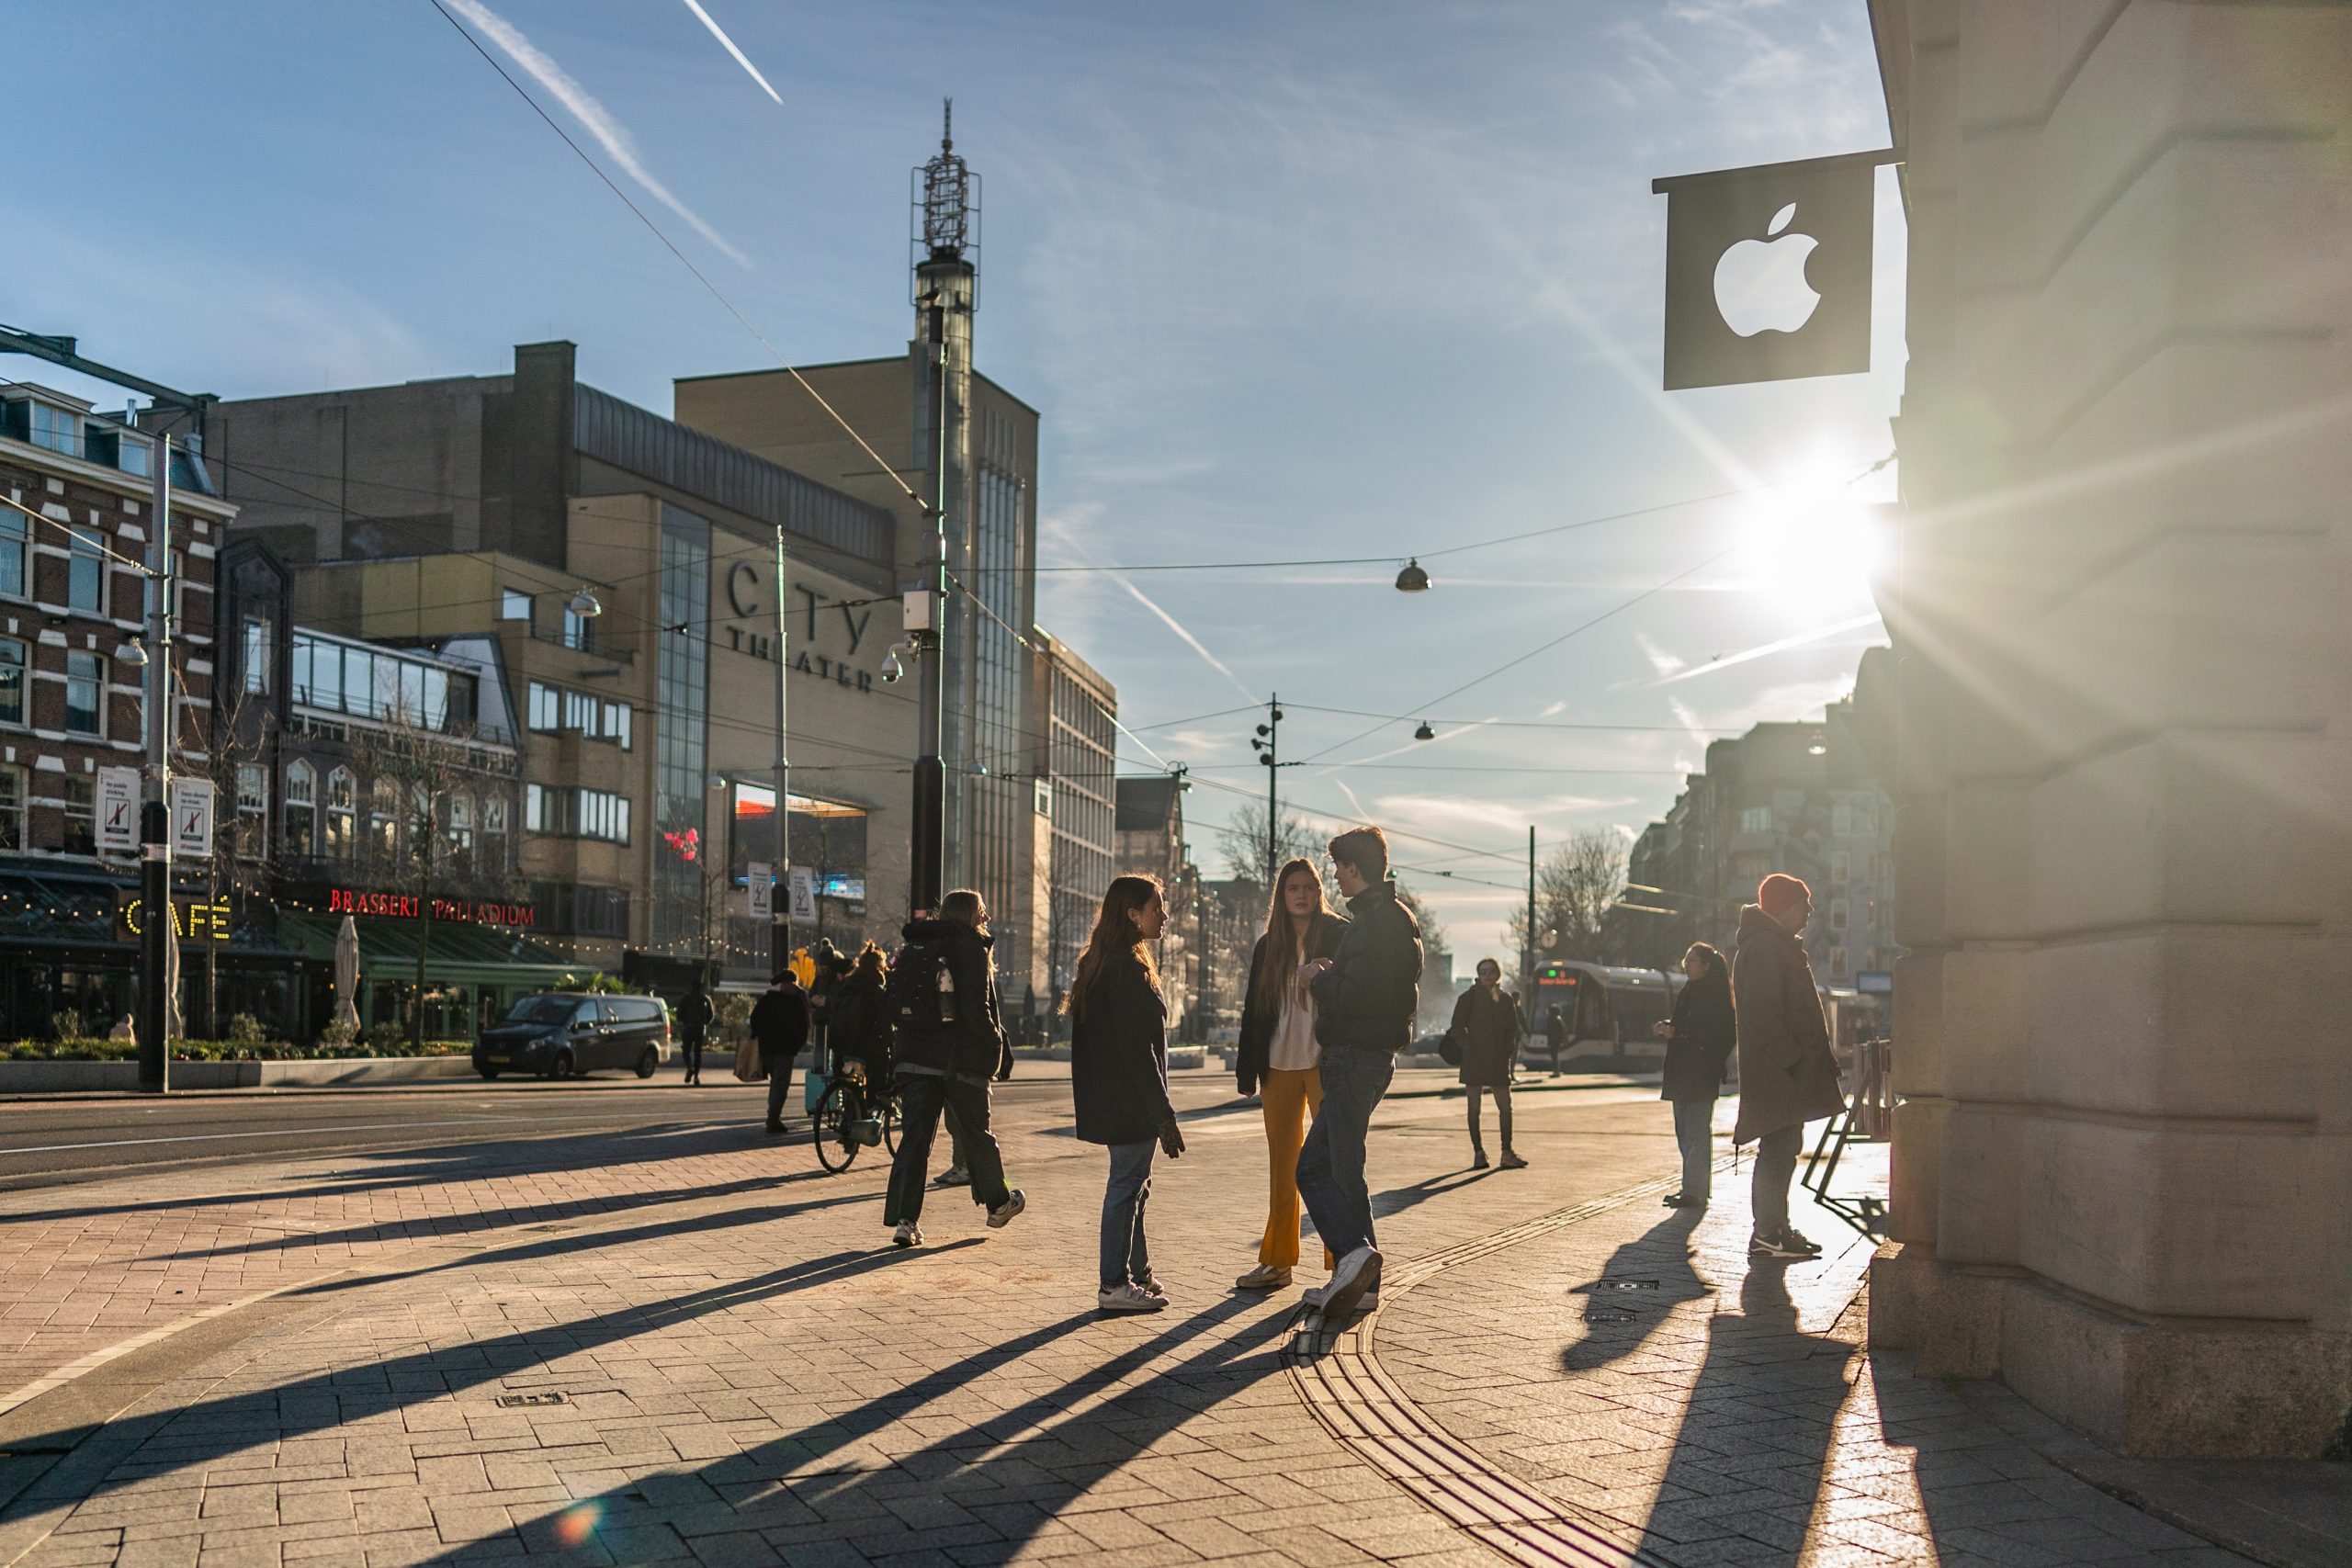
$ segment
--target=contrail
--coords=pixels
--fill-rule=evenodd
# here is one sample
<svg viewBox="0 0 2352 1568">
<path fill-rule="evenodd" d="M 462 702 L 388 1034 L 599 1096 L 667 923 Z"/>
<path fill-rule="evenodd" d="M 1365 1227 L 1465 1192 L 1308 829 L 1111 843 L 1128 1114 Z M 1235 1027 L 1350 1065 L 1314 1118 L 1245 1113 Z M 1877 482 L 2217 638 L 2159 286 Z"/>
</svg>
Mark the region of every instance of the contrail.
<svg viewBox="0 0 2352 1568">
<path fill-rule="evenodd" d="M 782 105 L 781 97 L 766 79 L 697 0 L 682 0 L 684 4 L 743 69 L 776 104 Z"/>
<path fill-rule="evenodd" d="M 1206 662 L 1231 682 L 1244 695 L 1256 701 L 1256 696 L 1224 662 L 1219 660 L 1197 638 L 1168 612 L 1143 592 L 1125 575 L 1114 572 L 1108 575 L 1155 615 Z"/>
<path fill-rule="evenodd" d="M 477 0 L 447 0 L 447 5 L 461 14 L 563 105 L 618 165 L 647 192 L 695 229 L 696 232 L 747 270 L 752 262 L 675 197 L 642 164 L 632 139 L 594 96 L 515 28 Z"/>
<path fill-rule="evenodd" d="M 1843 633 L 1880 625 L 1880 615 L 1871 613 L 1803 632 L 1675 672 L 1643 684 L 1642 689 L 1651 689 L 1683 682 Z"/>
</svg>

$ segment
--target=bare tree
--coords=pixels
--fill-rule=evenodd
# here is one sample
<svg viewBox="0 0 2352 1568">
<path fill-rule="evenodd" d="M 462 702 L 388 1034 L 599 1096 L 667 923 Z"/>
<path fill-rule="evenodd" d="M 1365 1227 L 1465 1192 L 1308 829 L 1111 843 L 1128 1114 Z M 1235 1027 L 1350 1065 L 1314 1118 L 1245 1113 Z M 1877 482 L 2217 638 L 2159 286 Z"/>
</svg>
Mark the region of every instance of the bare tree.
<svg viewBox="0 0 2352 1568">
<path fill-rule="evenodd" d="M 1415 918 L 1420 931 L 1424 948 L 1428 950 L 1448 950 L 1447 927 L 1427 906 L 1421 897 L 1400 881 L 1396 887 L 1397 899 Z"/>
<path fill-rule="evenodd" d="M 1218 843 L 1231 878 L 1265 885 L 1270 857 L 1276 868 L 1290 859 L 1303 857 L 1314 861 L 1326 841 L 1297 815 L 1285 811 L 1274 819 L 1270 832 L 1268 807 L 1263 804 L 1254 803 L 1237 811 L 1218 830 Z"/>
<path fill-rule="evenodd" d="M 1536 883 L 1536 928 L 1532 951 L 1537 961 L 1546 957 L 1596 960 L 1600 956 L 1602 914 L 1623 894 L 1626 874 L 1626 848 L 1620 835 L 1603 829 L 1578 832 L 1539 864 Z M 1507 931 L 1514 945 L 1524 952 L 1530 947 L 1524 910 L 1513 909 Z M 1556 938 L 1552 945 L 1544 945 L 1546 934 Z"/>
</svg>

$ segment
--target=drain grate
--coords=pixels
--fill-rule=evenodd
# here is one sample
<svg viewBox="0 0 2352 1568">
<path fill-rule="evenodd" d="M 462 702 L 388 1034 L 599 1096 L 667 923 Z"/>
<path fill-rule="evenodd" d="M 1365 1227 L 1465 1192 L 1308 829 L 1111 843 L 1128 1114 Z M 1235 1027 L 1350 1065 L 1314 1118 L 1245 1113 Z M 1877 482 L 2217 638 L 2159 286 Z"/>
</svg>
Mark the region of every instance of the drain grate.
<svg viewBox="0 0 2352 1568">
<path fill-rule="evenodd" d="M 537 1393 L 503 1394 L 497 1397 L 495 1402 L 500 1407 L 517 1408 L 565 1405 L 570 1403 L 569 1395 L 561 1391 L 548 1391 Z"/>
<path fill-rule="evenodd" d="M 1660 1287 L 1660 1281 L 1655 1279 L 1606 1278 L 1595 1283 L 1594 1290 L 1622 1292 L 1657 1291 Z"/>
<path fill-rule="evenodd" d="M 1638 1321 L 1637 1314 L 1626 1309 L 1600 1306 L 1588 1307 L 1583 1319 L 1587 1324 L 1629 1324 Z"/>
</svg>

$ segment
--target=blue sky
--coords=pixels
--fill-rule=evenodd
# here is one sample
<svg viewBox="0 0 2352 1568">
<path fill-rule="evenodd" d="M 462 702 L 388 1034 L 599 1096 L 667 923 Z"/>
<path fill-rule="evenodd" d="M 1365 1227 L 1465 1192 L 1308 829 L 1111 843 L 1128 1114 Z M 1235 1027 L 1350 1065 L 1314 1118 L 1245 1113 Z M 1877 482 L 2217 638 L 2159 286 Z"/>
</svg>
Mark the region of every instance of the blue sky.
<svg viewBox="0 0 2352 1568">
<path fill-rule="evenodd" d="M 1396 854 L 1468 955 L 1498 948 L 1528 823 L 1547 841 L 1586 826 L 1634 830 L 1665 807 L 1710 732 L 1819 713 L 1877 634 L 1850 542 L 1822 525 L 1826 482 L 1884 457 L 1900 386 L 1903 231 L 1891 173 L 1881 174 L 1875 362 L 1870 375 L 1670 395 L 1657 390 L 1665 205 L 1652 176 L 1876 147 L 1887 140 L 1863 0 L 1548 0 L 1547 4 L 796 5 L 702 0 L 783 100 L 773 101 L 680 0 L 452 0 L 518 33 L 578 85 L 658 197 L 540 85 L 516 73 L 785 354 L 811 362 L 898 353 L 907 338 L 907 172 L 936 144 L 940 97 L 956 96 L 957 144 L 986 182 L 979 365 L 1046 416 L 1039 530 L 1047 566 L 1402 555 L 1759 485 L 1762 492 L 1430 561 L 1434 592 L 1396 594 L 1393 565 L 1227 573 L 1048 576 L 1039 618 L 1119 683 L 1123 716 L 1160 756 L 1190 763 L 1196 856 L 1217 863 L 1213 825 L 1264 780 L 1246 748 L 1250 715 L 1171 723 L 1283 692 L 1287 755 L 1330 755 L 1285 775 L 1286 793 L 1320 814 L 1363 816 L 1487 855 L 1400 838 Z M 183 387 L 243 396 L 504 369 L 517 341 L 575 339 L 585 380 L 665 412 L 671 378 L 769 362 L 424 0 L 175 6 L 139 1 L 12 13 L 18 152 L 0 197 L 9 239 L 0 321 L 82 337 L 85 352 Z M 1743 541 L 1746 547 L 1516 669 L 1431 706 L 1437 695 Z M 1496 720 L 1656 727 L 1621 731 L 1498 728 Z M 1818 639 L 1713 669 L 1710 661 L 1827 628 Z M 0 374 L 74 385 L 38 361 L 9 359 Z M 1371 723 L 1318 707 L 1407 716 L 1352 741 Z M 1887 474 L 1848 493 L 1885 499 Z"/>
</svg>

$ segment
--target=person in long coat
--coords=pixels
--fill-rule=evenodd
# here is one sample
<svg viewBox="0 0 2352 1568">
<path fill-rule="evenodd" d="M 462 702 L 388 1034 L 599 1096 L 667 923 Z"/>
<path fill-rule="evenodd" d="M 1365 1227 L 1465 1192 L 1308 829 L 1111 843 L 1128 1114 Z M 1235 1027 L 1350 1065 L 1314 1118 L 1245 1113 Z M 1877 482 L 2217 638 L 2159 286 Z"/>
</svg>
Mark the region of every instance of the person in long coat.
<svg viewBox="0 0 2352 1568">
<path fill-rule="evenodd" d="M 1288 1287 L 1300 1258 L 1301 1199 L 1295 1180 L 1298 1157 L 1312 1120 L 1321 1108 L 1320 1048 L 1316 1037 L 1317 1004 L 1302 976 L 1305 964 L 1335 954 L 1348 923 L 1329 909 L 1315 864 L 1296 857 L 1280 868 L 1264 931 L 1253 949 L 1236 1056 L 1237 1087 L 1242 1095 L 1258 1094 L 1269 1152 L 1269 1206 L 1256 1266 L 1236 1280 L 1237 1290 L 1263 1291 Z M 1327 1249 L 1322 1259 L 1327 1271 L 1337 1261 Z"/>
<path fill-rule="evenodd" d="M 1681 964 L 1688 981 L 1676 998 L 1672 1017 L 1656 1027 L 1667 1043 L 1661 1098 L 1671 1103 L 1683 1174 L 1681 1190 L 1663 1200 L 1668 1208 L 1706 1208 L 1711 1197 L 1713 1116 L 1736 1041 L 1736 1022 L 1729 969 L 1722 953 L 1709 943 L 1693 942 Z"/>
<path fill-rule="evenodd" d="M 1499 962 L 1487 957 L 1476 964 L 1476 982 L 1458 998 L 1448 1036 L 1460 1051 L 1459 1080 L 1466 1089 L 1468 1130 L 1474 1155 L 1473 1168 L 1487 1168 L 1489 1163 L 1482 1141 L 1482 1095 L 1493 1091 L 1498 1114 L 1502 1169 L 1524 1168 L 1528 1163 L 1513 1148 L 1510 1082 L 1521 1036 L 1520 1004 L 1517 995 L 1502 989 Z"/>
<path fill-rule="evenodd" d="M 1102 1216 L 1097 1307 L 1105 1313 L 1150 1313 L 1165 1309 L 1169 1301 L 1150 1265 L 1144 1225 L 1155 1152 L 1177 1158 L 1185 1148 L 1167 1088 L 1166 1002 L 1150 947 L 1164 931 L 1166 914 L 1160 886 L 1148 876 L 1120 875 L 1110 886 L 1065 1005 L 1072 1020 L 1071 1064 L 1076 1136 L 1108 1148 L 1109 1168 Z"/>
<path fill-rule="evenodd" d="M 1758 902 L 1740 910 L 1733 981 L 1741 1094 L 1733 1141 L 1758 1144 L 1754 1168 L 1751 1257 L 1798 1258 L 1815 1256 L 1821 1249 L 1791 1227 L 1788 1200 L 1807 1121 L 1840 1114 L 1844 1102 L 1817 987 L 1800 935 L 1813 914 L 1810 890 L 1797 877 L 1774 873 L 1760 883 Z"/>
</svg>

